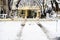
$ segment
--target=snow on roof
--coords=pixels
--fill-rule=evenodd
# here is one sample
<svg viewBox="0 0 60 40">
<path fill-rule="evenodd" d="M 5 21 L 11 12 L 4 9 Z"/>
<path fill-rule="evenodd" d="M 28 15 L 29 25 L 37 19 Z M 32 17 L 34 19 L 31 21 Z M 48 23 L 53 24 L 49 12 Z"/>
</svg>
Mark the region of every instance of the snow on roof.
<svg viewBox="0 0 60 40">
<path fill-rule="evenodd" d="M 43 2 L 40 0 L 21 0 L 19 4 L 19 6 L 37 6 L 41 4 Z"/>
</svg>

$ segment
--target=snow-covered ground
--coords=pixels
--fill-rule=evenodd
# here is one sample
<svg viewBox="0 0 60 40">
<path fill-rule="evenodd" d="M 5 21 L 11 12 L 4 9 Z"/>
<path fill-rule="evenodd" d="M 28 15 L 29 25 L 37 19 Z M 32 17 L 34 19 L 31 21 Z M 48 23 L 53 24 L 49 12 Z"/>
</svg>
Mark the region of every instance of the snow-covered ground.
<svg viewBox="0 0 60 40">
<path fill-rule="evenodd" d="M 57 37 L 60 37 L 60 19 L 57 23 Z"/>
<path fill-rule="evenodd" d="M 22 26 L 21 27 L 22 22 L 20 21 L 0 21 L 0 40 L 16 40 L 20 38 L 22 39 L 20 40 L 49 40 L 50 37 L 51 38 L 55 38 L 57 37 L 55 36 L 60 37 L 60 26 L 59 28 L 60 23 L 59 25 L 60 21 L 59 19 L 58 23 L 55 21 L 49 21 L 51 22 L 47 21 L 40 21 L 39 23 L 43 25 L 43 27 L 47 30 L 47 34 L 42 30 L 43 29 L 39 27 L 36 22 L 30 21 L 28 21 L 26 22 L 24 27 L 23 28 L 21 36 L 22 37 L 18 36 L 20 33 L 21 28 Z M 57 30 L 56 31 L 56 29 L 57 29 Z M 49 35 L 49 38 L 48 37 Z"/>
</svg>

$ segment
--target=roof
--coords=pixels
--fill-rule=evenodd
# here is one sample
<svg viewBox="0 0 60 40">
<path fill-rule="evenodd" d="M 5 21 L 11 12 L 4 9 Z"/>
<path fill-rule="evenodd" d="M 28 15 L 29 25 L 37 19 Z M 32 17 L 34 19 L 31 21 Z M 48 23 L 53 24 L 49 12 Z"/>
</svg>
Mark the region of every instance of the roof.
<svg viewBox="0 0 60 40">
<path fill-rule="evenodd" d="M 35 6 L 29 7 L 30 6 L 25 6 L 23 7 L 18 7 L 18 10 L 39 10 L 40 9 L 39 6 Z"/>
</svg>

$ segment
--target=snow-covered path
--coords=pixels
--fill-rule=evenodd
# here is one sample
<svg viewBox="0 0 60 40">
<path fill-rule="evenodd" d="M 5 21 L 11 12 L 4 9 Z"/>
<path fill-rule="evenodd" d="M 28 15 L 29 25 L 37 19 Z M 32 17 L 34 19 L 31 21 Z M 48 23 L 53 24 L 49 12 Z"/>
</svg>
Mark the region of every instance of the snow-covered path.
<svg viewBox="0 0 60 40">
<path fill-rule="evenodd" d="M 23 34 L 23 40 L 48 40 L 47 36 L 46 36 L 40 27 L 34 22 L 30 23 L 32 22 L 27 22 L 25 26 L 22 34 Z"/>
<path fill-rule="evenodd" d="M 16 35 L 18 35 L 20 31 L 22 26 L 21 25 L 22 22 L 18 21 L 0 21 L 0 40 L 14 40 L 18 39 L 18 36 Z M 26 22 L 24 27 L 22 31 L 22 34 L 21 39 L 24 40 L 49 40 L 47 37 L 47 36 L 42 29 L 42 28 L 39 27 L 36 23 L 37 22 L 33 22 L 30 21 Z M 50 38 L 56 38 L 54 37 L 58 36 L 58 33 L 60 36 L 60 32 L 58 31 L 56 36 L 56 21 L 50 21 L 52 22 L 46 21 L 48 22 L 44 21 L 41 21 L 43 22 L 38 22 L 41 23 L 43 25 L 46 30 L 49 30 L 47 32 Z M 59 26 L 59 23 L 58 24 Z M 58 27 L 58 29 L 59 29 L 59 28 Z"/>
</svg>

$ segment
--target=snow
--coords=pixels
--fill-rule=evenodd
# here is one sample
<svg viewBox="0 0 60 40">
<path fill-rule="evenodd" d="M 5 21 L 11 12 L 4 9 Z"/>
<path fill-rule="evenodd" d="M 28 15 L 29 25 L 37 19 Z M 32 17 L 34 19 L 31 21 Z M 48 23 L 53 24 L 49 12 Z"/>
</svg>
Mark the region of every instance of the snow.
<svg viewBox="0 0 60 40">
<path fill-rule="evenodd" d="M 47 31 L 48 36 L 51 38 L 55 38 L 56 36 L 56 21 L 52 21 L 48 22 L 50 21 L 46 21 L 44 22 L 40 22 L 44 27 Z"/>
<path fill-rule="evenodd" d="M 23 40 L 48 40 L 47 36 L 46 36 L 42 30 L 37 24 L 33 22 L 34 23 L 28 22 L 27 22 L 24 28 L 23 32 L 22 36 L 23 34 Z M 32 27 L 32 25 L 33 25 L 33 26 Z"/>
<path fill-rule="evenodd" d="M 20 25 L 20 21 L 19 23 L 17 22 L 11 22 L 13 21 L 9 22 L 10 21 L 6 22 L 0 22 L 0 40 L 16 40 L 13 38 L 17 38 L 16 37 L 17 32 L 19 32 L 21 26 Z"/>
<path fill-rule="evenodd" d="M 43 30 L 42 29 L 42 28 L 39 27 L 36 22 L 28 21 L 26 22 L 24 27 L 22 31 L 22 34 L 21 39 L 24 40 L 49 40 L 47 36 L 47 35 L 50 37 L 50 38 L 54 38 L 57 37 L 55 36 L 60 37 L 60 29 L 59 24 L 60 26 L 59 22 L 60 24 L 60 19 L 58 22 L 58 26 L 57 24 L 56 26 L 57 23 L 56 21 L 49 21 L 51 22 L 47 21 L 40 21 L 39 24 L 40 22 L 47 31 L 47 34 L 46 36 L 46 32 L 45 34 Z M 22 22 L 20 21 L 0 21 L 0 40 L 14 40 L 18 39 L 18 36 L 16 35 L 18 35 L 20 31 L 22 26 L 21 25 Z M 56 27 L 57 26 L 57 30 L 56 32 Z"/>
<path fill-rule="evenodd" d="M 57 26 L 57 37 L 60 37 L 60 19 L 58 19 Z"/>
</svg>

